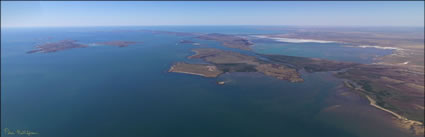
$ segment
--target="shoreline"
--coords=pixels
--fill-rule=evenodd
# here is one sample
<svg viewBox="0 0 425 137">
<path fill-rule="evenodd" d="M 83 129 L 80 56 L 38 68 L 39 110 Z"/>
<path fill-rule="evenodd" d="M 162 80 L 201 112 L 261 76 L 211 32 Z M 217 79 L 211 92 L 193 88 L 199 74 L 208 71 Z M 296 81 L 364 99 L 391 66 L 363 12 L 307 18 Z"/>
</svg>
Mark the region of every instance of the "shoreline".
<svg viewBox="0 0 425 137">
<path fill-rule="evenodd" d="M 360 94 L 364 95 L 369 102 L 369 105 L 375 108 L 388 113 L 390 114 L 398 120 L 396 124 L 400 127 L 410 131 L 411 132 L 415 135 L 418 135 L 423 136 L 424 134 L 424 124 L 421 122 L 413 120 L 409 120 L 409 119 L 396 113 L 392 111 L 382 107 L 376 104 L 376 101 L 372 98 L 364 93 L 362 93 L 366 91 L 360 87 L 358 87 L 354 84 L 350 82 L 346 81 L 344 81 L 344 85 L 349 88 L 354 90 L 361 91 Z"/>
<path fill-rule="evenodd" d="M 254 35 L 253 37 L 264 39 L 269 39 L 280 42 L 295 43 L 323 43 L 321 44 L 328 43 L 338 43 L 340 42 L 334 41 L 319 40 L 313 39 L 303 39 L 295 38 L 279 37 L 272 37 L 264 35 Z"/>
<path fill-rule="evenodd" d="M 189 59 L 195 58 L 193 57 L 196 56 L 200 54 L 198 51 L 194 50 L 191 50 L 196 53 L 192 55 L 187 57 Z"/>
<path fill-rule="evenodd" d="M 208 76 L 203 74 L 190 72 L 180 71 L 174 70 L 174 66 L 171 66 L 171 67 L 168 72 L 180 73 L 187 74 L 196 75 L 204 77 L 213 78 L 217 77 L 219 75 L 212 77 L 214 76 Z"/>
</svg>

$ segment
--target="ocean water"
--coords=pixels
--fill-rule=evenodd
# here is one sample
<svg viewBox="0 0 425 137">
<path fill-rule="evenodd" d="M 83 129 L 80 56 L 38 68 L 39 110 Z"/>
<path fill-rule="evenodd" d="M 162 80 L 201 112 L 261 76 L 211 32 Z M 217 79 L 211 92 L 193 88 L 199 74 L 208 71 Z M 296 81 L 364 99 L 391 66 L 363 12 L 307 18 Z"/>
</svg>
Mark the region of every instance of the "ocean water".
<svg viewBox="0 0 425 137">
<path fill-rule="evenodd" d="M 383 117 L 389 116 L 368 106 L 365 100 L 359 99 L 348 101 L 341 97 L 336 96 L 341 81 L 335 78 L 329 73 L 305 73 L 302 77 L 306 80 L 302 83 L 290 83 L 256 73 L 226 73 L 217 78 L 206 78 L 198 76 L 167 72 L 170 66 L 177 61 L 189 61 L 186 57 L 194 53 L 190 51 L 195 48 L 210 47 L 239 51 L 223 47 L 217 42 L 200 40 L 196 41 L 209 46 L 195 46 L 187 44 L 177 44 L 180 40 L 192 38 L 162 34 L 154 35 L 143 32 L 119 32 L 107 30 L 140 29 L 136 28 L 44 28 L 31 29 L 22 29 L 2 30 L 1 57 L 1 127 L 13 130 L 29 130 L 40 134 L 31 136 L 50 137 L 114 137 L 118 136 L 177 137 L 215 137 L 219 136 L 228 137 L 312 137 L 323 136 L 328 137 L 409 136 L 390 125 Z M 45 53 L 25 54 L 39 43 L 59 41 L 64 39 L 72 39 L 84 44 L 115 40 L 134 41 L 142 43 L 122 48 L 110 46 L 95 46 L 84 48 L 66 50 L 53 53 Z M 236 34 L 251 33 L 277 33 L 243 27 L 237 28 L 208 27 L 204 28 L 178 27 L 174 28 L 166 27 L 162 30 L 179 30 Z M 358 111 L 364 111 L 370 114 L 354 115 L 350 108 L 337 111 L 323 111 L 336 104 L 345 106 L 347 102 Z M 216 81 L 227 81 L 226 85 L 217 85 Z M 3 129 L 2 136 L 6 136 Z"/>
</svg>

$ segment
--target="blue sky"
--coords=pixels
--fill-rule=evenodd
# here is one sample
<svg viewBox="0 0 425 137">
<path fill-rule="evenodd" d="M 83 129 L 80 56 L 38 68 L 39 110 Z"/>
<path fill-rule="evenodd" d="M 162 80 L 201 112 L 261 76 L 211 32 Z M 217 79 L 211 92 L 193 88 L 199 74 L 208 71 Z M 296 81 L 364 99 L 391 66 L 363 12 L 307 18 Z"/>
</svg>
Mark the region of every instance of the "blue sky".
<svg viewBox="0 0 425 137">
<path fill-rule="evenodd" d="M 279 1 L 271 2 L 230 2 L 220 1 L 198 2 L 181 1 L 169 2 L 145 2 L 141 1 L 113 2 L 80 1 L 68 2 L 63 1 L 61 2 L 7 2 L 1 1 L 1 27 L 49 27 L 72 26 L 127 26 L 150 25 L 292 25 L 301 26 L 305 25 L 314 26 L 424 26 L 424 1 L 412 2 L 372 2 L 368 1 L 336 2 L 324 2 L 326 1 L 312 2 Z"/>
</svg>

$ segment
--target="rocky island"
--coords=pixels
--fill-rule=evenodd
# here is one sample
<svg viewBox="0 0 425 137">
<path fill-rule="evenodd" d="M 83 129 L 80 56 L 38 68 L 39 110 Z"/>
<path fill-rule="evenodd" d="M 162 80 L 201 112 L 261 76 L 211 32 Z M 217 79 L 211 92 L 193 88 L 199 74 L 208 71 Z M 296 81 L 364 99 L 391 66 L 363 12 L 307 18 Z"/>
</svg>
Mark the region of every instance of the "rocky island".
<svg viewBox="0 0 425 137">
<path fill-rule="evenodd" d="M 55 52 L 59 51 L 72 49 L 79 48 L 84 48 L 89 47 L 90 44 L 81 44 L 76 42 L 78 41 L 74 40 L 64 40 L 57 42 L 53 42 L 40 45 L 36 46 L 36 49 L 26 52 L 29 54 L 38 52 L 43 53 L 48 53 Z M 140 42 L 121 41 L 108 41 L 106 42 L 98 42 L 93 44 L 96 45 L 105 45 L 121 47 L 127 47 L 127 46 L 139 43 Z"/>
<path fill-rule="evenodd" d="M 74 40 L 63 40 L 58 42 L 48 43 L 36 46 L 36 49 L 26 52 L 29 54 L 38 52 L 45 53 L 49 53 L 54 52 L 71 49 L 76 48 L 84 48 L 89 46 L 87 45 L 75 43 L 77 42 Z"/>
</svg>

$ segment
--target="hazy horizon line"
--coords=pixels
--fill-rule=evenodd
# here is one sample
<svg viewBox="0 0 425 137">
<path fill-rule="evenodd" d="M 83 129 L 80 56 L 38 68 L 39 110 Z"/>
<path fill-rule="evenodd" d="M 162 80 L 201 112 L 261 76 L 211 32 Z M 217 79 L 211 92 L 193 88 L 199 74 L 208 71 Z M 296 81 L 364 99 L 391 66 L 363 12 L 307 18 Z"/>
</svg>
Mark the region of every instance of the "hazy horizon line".
<svg viewBox="0 0 425 137">
<path fill-rule="evenodd" d="M 97 25 L 77 26 L 0 26 L 0 28 L 56 28 L 73 27 L 77 27 L 75 28 L 82 27 L 160 27 L 165 26 L 163 27 L 170 26 L 218 26 L 260 26 L 269 27 L 267 26 L 274 27 L 324 27 L 341 28 L 345 28 L 364 27 L 372 27 L 377 28 L 382 27 L 380 28 L 390 27 L 394 27 L 413 28 L 424 28 L 425 26 L 425 25 L 421 26 L 414 26 L 394 25 L 378 25 L 380 26 L 374 25 L 242 25 L 244 24 L 236 25 L 230 25 L 232 24 L 226 25 L 183 25 L 179 24 L 181 25 L 101 25 L 97 26 Z"/>
</svg>

